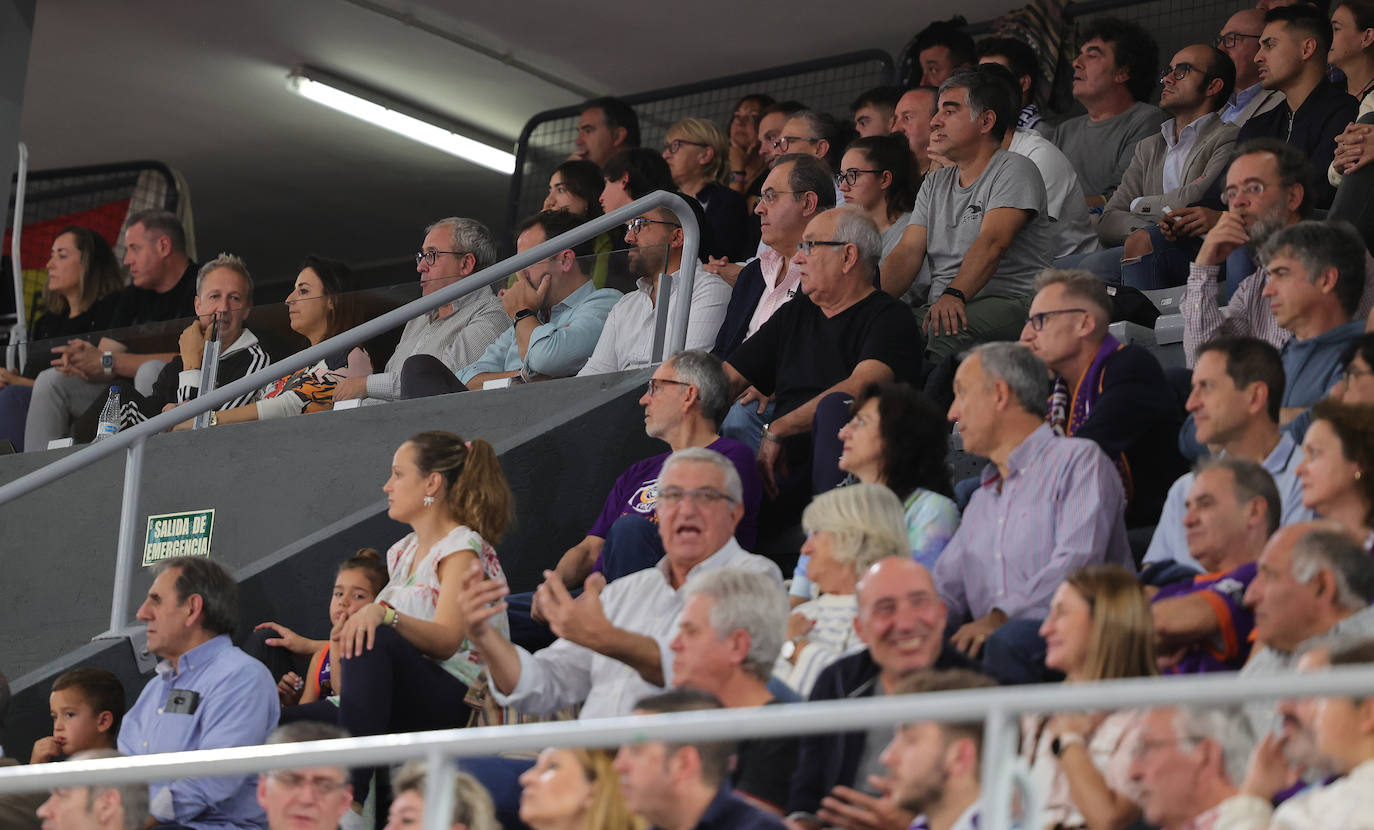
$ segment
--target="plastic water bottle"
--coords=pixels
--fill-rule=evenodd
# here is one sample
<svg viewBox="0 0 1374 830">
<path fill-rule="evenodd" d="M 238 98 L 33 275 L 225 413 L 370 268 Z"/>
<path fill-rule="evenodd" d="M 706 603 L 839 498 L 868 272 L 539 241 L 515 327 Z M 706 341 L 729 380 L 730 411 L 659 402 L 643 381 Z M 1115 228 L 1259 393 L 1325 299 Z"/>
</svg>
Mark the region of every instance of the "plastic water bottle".
<svg viewBox="0 0 1374 830">
<path fill-rule="evenodd" d="M 101 411 L 94 441 L 99 441 L 112 436 L 118 432 L 120 421 L 120 399 L 121 391 L 119 386 L 111 386 L 107 400 Z"/>
</svg>

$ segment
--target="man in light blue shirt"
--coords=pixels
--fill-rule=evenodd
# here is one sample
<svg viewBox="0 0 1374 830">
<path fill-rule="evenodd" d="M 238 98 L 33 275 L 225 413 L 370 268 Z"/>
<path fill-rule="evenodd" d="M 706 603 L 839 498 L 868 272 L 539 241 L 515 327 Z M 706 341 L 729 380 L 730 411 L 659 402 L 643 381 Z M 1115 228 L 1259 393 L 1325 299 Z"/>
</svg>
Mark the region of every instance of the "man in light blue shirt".
<svg viewBox="0 0 1374 830">
<path fill-rule="evenodd" d="M 180 557 L 164 561 L 136 617 L 147 625 L 147 648 L 160 659 L 155 673 L 123 720 L 118 746 L 126 756 L 262 744 L 279 719 L 279 705 L 274 682 L 266 667 L 232 645 L 229 635 L 237 626 L 238 588 L 232 577 L 218 564 L 202 557 Z M 189 778 L 150 784 L 150 813 L 156 824 L 208 830 L 267 828 L 266 818 L 256 799 L 256 777 L 234 776 L 218 778 Z"/>
<path fill-rule="evenodd" d="M 589 240 L 520 272 L 513 285 L 502 292 L 501 301 L 513 324 L 484 351 L 479 359 L 459 372 L 458 379 L 469 389 L 480 390 L 486 381 L 512 377 L 516 382 L 574 376 L 591 356 L 612 307 L 623 297 L 614 289 L 597 289 L 583 270 L 592 261 L 594 240 Z M 585 219 L 564 210 L 544 211 L 523 221 L 518 228 L 517 251 L 523 252 L 579 226 Z"/>
</svg>

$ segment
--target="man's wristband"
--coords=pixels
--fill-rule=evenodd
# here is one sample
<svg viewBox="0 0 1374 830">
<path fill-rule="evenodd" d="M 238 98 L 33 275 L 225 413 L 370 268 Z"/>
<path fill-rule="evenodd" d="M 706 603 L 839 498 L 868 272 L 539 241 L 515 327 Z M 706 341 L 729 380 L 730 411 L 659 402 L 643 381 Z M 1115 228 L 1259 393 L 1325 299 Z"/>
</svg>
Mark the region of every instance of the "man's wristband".
<svg viewBox="0 0 1374 830">
<path fill-rule="evenodd" d="M 536 312 L 528 308 L 522 308 L 516 312 L 512 320 L 513 325 L 518 324 L 521 320 L 532 317 L 536 317 Z"/>
<path fill-rule="evenodd" d="M 952 296 L 957 299 L 962 303 L 967 304 L 967 297 L 962 291 L 951 286 L 947 286 L 942 293 L 945 295 Z"/>
<path fill-rule="evenodd" d="M 771 423 L 764 426 L 761 432 L 761 439 L 764 440 L 776 443 L 781 443 L 781 438 L 770 430 Z"/>
</svg>

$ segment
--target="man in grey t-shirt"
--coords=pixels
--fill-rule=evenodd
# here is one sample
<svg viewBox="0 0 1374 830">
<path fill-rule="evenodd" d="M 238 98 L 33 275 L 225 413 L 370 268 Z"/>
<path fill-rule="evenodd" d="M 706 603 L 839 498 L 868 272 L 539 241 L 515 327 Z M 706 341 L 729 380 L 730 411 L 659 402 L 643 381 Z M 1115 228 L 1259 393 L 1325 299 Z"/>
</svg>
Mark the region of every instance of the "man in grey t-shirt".
<svg viewBox="0 0 1374 830">
<path fill-rule="evenodd" d="M 1050 264 L 1053 242 L 1047 219 L 1045 185 L 1037 168 L 1029 159 L 1000 149 L 1006 130 L 1014 128 L 1019 104 L 1011 84 L 992 70 L 981 68 L 958 71 L 941 86 L 936 116 L 932 119 L 931 150 L 954 163 L 929 175 L 919 193 L 909 226 L 888 261 L 899 260 L 912 275 L 926 261 L 933 277 L 928 302 L 915 311 L 927 335 L 927 359 L 933 364 L 984 341 L 1018 339 L 1029 307 L 1035 275 Z"/>
<path fill-rule="evenodd" d="M 1109 17 L 1094 20 L 1082 37 L 1081 52 L 1073 64 L 1073 94 L 1088 112 L 1059 124 L 1052 139 L 1077 170 L 1089 208 L 1099 212 L 1118 186 L 1140 140 L 1157 134 L 1168 115 L 1158 107 L 1145 103 L 1157 82 L 1158 48 L 1153 38 L 1136 24 Z"/>
</svg>

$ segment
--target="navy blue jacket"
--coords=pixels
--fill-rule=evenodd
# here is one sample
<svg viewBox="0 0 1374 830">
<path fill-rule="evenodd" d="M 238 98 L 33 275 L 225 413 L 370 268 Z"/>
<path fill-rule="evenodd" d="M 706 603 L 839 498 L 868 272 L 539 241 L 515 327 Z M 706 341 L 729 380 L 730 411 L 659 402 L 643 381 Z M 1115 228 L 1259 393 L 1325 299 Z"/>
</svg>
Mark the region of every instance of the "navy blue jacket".
<svg viewBox="0 0 1374 830">
<path fill-rule="evenodd" d="M 760 259 L 754 259 L 744 266 L 737 277 L 712 353 L 725 361 L 744 340 L 749 323 L 765 290 Z"/>
</svg>

